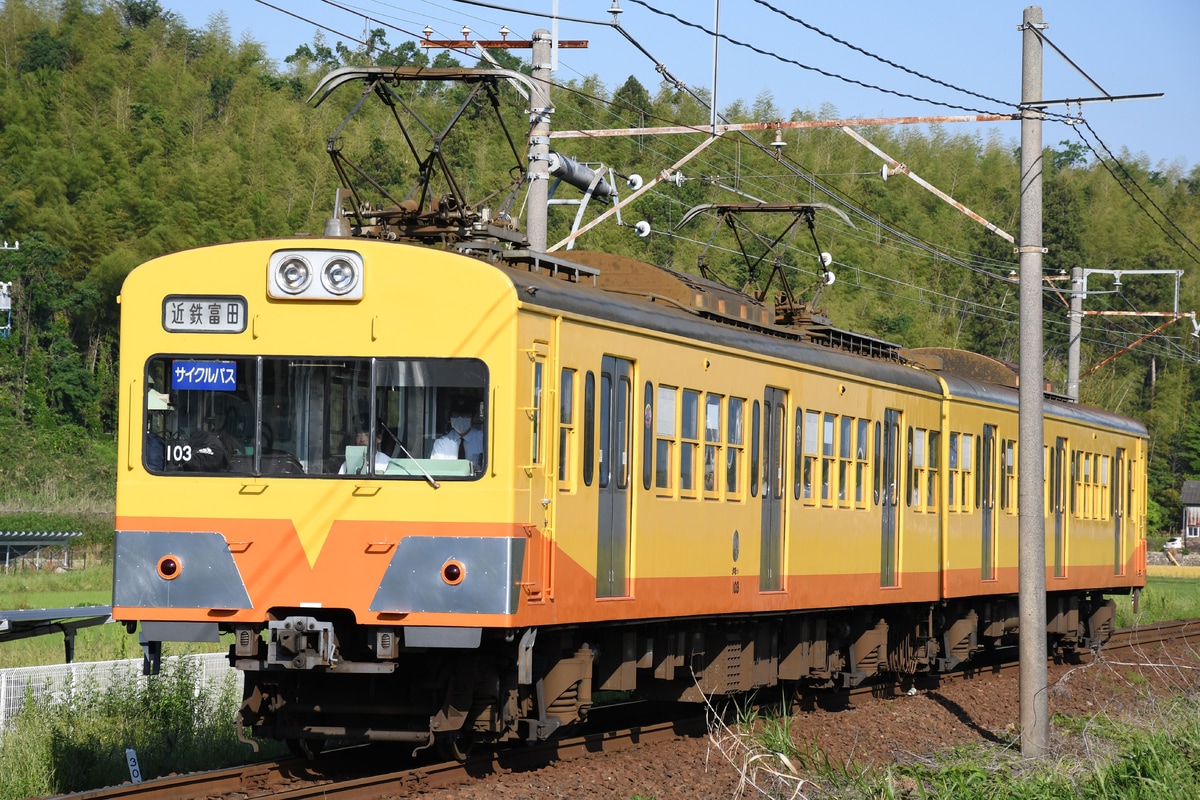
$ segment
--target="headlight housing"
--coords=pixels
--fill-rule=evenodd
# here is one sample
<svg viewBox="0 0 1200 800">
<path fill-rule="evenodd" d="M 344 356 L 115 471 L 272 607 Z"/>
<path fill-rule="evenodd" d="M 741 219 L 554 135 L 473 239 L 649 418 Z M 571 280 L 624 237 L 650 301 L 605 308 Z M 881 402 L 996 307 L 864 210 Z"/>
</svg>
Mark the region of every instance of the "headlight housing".
<svg viewBox="0 0 1200 800">
<path fill-rule="evenodd" d="M 363 298 L 364 264 L 362 256 L 354 251 L 305 249 L 301 250 L 283 250 L 273 253 L 268 261 L 267 292 L 270 298 L 285 300 L 318 300 L 353 301 Z"/>
</svg>

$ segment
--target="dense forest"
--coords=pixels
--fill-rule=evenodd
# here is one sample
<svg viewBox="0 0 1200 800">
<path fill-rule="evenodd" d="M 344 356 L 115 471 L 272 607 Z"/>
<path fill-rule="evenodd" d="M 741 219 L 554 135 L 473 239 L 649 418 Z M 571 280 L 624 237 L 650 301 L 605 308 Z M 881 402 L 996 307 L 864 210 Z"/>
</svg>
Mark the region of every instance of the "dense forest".
<svg viewBox="0 0 1200 800">
<path fill-rule="evenodd" d="M 0 512 L 70 510 L 79 499 L 110 505 L 116 421 L 120 286 L 138 263 L 174 250 L 229 241 L 323 231 L 338 185 L 325 145 L 360 96 L 353 88 L 317 105 L 306 101 L 323 74 L 349 64 L 476 66 L 473 60 L 423 50 L 379 28 L 365 47 L 316 38 L 276 65 L 255 41 L 236 41 L 220 16 L 196 28 L 151 0 L 5 0 L 0 10 L 0 237 L 21 246 L 0 251 L 0 281 L 11 282 L 12 319 L 0 346 L 0 498 Z M 737 251 L 737 232 L 708 215 L 679 228 L 687 209 L 712 202 L 825 202 L 846 214 L 821 213 L 811 232 L 802 224 L 781 239 L 782 266 L 796 295 L 814 298 L 821 251 L 832 253 L 836 279 L 818 298 L 835 324 L 907 346 L 955 346 L 1015 363 L 1018 355 L 1014 247 L 902 176 L 881 181 L 878 158 L 836 128 L 727 135 L 680 171 L 687 179 L 660 184 L 623 211 L 622 224 L 606 223 L 579 238 L 579 248 L 616 251 L 688 272 L 703 267 L 733 286 L 766 280 L 774 260 L 746 261 Z M 1156 164 L 1122 150 L 1113 156 L 1064 125 L 1048 124 L 1044 164 L 1044 234 L 1048 290 L 1045 294 L 1045 375 L 1062 392 L 1066 376 L 1069 270 L 1183 270 L 1178 310 L 1200 310 L 1200 165 Z M 1186 318 L 1149 336 L 1164 318 L 1088 316 L 1083 323 L 1081 401 L 1142 419 L 1151 431 L 1151 526 L 1158 534 L 1178 525 L 1179 486 L 1200 470 L 1200 381 L 1193 387 L 1200 344 Z M 862 129 L 870 141 L 1003 230 L 1018 235 L 1019 153 L 1015 127 L 979 136 L 934 127 Z M 495 102 L 469 103 L 442 153 L 465 196 L 495 206 L 517 196 L 528 132 L 526 102 L 505 84 Z M 633 77 L 615 88 L 594 77 L 554 85 L 555 130 L 707 124 L 706 92 L 669 84 L 646 86 Z M 417 164 L 389 109 L 370 107 L 346 126 L 338 145 L 395 196 L 406 195 Z M 700 134 L 556 140 L 555 148 L 580 160 L 612 167 L 618 176 L 656 176 L 703 140 Z M 1173 275 L 1114 277 L 1091 275 L 1086 311 L 1171 311 L 1177 302 Z M 468 95 L 462 85 L 427 82 L 404 87 L 405 104 L 440 132 Z M 721 109 L 729 122 L 835 119 L 837 108 L 782 110 L 765 94 Z M 780 234 L 779 224 L 763 217 L 746 232 L 753 253 Z M 568 234 L 576 206 L 551 208 L 551 243 Z M 528 72 L 528 64 L 496 50 L 498 64 Z M 631 228 L 639 219 L 649 222 L 654 233 L 642 239 Z"/>
</svg>

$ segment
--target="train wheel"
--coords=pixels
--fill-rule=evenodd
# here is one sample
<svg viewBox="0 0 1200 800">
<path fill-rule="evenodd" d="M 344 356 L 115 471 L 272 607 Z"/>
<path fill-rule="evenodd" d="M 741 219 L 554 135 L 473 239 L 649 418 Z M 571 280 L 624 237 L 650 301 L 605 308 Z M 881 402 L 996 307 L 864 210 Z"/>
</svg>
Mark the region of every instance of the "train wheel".
<svg viewBox="0 0 1200 800">
<path fill-rule="evenodd" d="M 292 738 L 285 740 L 289 750 L 296 757 L 309 761 L 315 760 L 325 748 L 326 743 L 326 739 L 310 739 Z"/>
</svg>

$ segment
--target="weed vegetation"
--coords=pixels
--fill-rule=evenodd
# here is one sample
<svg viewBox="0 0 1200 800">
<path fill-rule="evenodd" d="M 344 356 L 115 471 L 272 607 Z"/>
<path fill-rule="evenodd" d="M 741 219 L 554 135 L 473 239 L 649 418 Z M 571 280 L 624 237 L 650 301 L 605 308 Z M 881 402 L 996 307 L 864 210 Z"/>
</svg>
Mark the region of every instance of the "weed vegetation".
<svg viewBox="0 0 1200 800">
<path fill-rule="evenodd" d="M 217 768 L 246 761 L 252 753 L 246 744 L 238 741 L 232 720 L 240 701 L 232 674 L 222 685 L 209 692 L 197 692 L 199 673 L 194 661 L 179 659 L 152 679 L 133 678 L 103 693 L 88 685 L 86 677 L 64 697 L 28 698 L 9 726 L 0 735 L 0 797 L 5 800 L 61 794 L 121 784 L 131 779 L 125 750 L 134 750 L 144 778 Z"/>
<path fill-rule="evenodd" d="M 974 745 L 950 751 L 922 763 L 863 769 L 851 763 L 835 763 L 814 746 L 800 747 L 787 735 L 792 723 L 787 713 L 763 713 L 740 708 L 734 727 L 717 726 L 709 735 L 714 746 L 740 773 L 739 798 L 836 798 L 842 800 L 1047 800 L 1076 797 L 1088 800 L 1193 800 L 1200 795 L 1200 701 L 1193 697 L 1165 701 L 1152 714 L 1115 720 L 1102 715 L 1086 718 L 1055 716 L 1051 722 L 1067 740 L 1061 757 L 1042 761 L 1023 760 L 1018 747 Z"/>
<path fill-rule="evenodd" d="M 1197 590 L 1200 569 L 1194 567 L 1178 568 L 1174 570 L 1190 569 L 1192 577 L 1160 577 L 1156 574 L 1149 574 L 1147 584 L 1139 599 L 1136 613 L 1130 597 L 1117 597 L 1116 627 L 1126 628 L 1138 625 L 1147 625 L 1170 620 L 1200 618 L 1200 594 Z M 1181 573 L 1171 572 L 1172 576 Z M 1164 571 L 1168 568 L 1157 568 Z"/>
<path fill-rule="evenodd" d="M 113 436 L 95 436 L 83 429 L 70 425 L 34 427 L 0 416 L 0 513 L 0 530 L 80 531 L 85 534 L 78 543 L 112 543 L 116 474 L 116 442 Z"/>
</svg>

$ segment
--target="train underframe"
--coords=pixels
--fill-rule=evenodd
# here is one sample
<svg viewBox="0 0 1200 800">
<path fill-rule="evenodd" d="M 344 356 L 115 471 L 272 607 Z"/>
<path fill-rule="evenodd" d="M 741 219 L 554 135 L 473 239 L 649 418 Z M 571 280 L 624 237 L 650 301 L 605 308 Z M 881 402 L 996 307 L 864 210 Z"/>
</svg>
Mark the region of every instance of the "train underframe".
<svg viewBox="0 0 1200 800">
<path fill-rule="evenodd" d="M 417 751 L 434 745 L 444 754 L 462 757 L 474 743 L 545 739 L 582 724 L 599 696 L 690 702 L 785 684 L 816 689 L 849 688 L 877 678 L 905 680 L 954 670 L 985 653 L 1018 644 L 1018 598 L 992 597 L 933 604 L 838 609 L 751 617 L 717 617 L 525 630 L 440 629 L 416 635 L 403 628 L 357 626 L 349 612 L 314 615 L 311 609 L 280 610 L 265 631 L 238 626 L 230 658 L 246 677 L 239 723 L 258 736 L 289 741 L 299 752 L 314 753 L 326 740 L 410 742 Z M 1068 660 L 1097 647 L 1112 634 L 1115 603 L 1097 593 L 1050 595 L 1047 600 L 1048 651 Z"/>
</svg>

